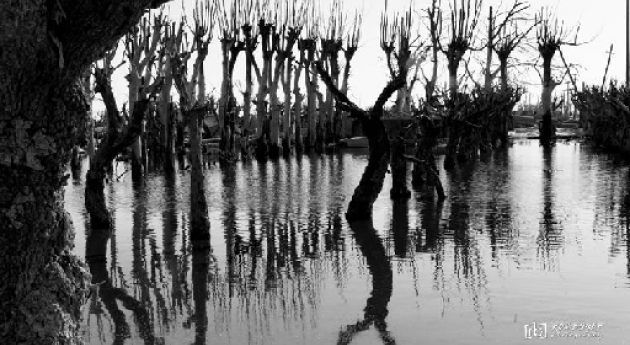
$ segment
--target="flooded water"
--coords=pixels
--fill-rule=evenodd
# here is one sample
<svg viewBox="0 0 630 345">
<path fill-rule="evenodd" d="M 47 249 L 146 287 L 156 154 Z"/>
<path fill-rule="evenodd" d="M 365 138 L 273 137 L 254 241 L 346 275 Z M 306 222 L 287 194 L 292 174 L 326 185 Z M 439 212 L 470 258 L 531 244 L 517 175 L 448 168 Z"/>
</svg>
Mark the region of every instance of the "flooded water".
<svg viewBox="0 0 630 345">
<path fill-rule="evenodd" d="M 628 166 L 616 156 L 596 152 L 590 145 L 578 142 L 560 142 L 548 149 L 526 140 L 448 173 L 440 171 L 448 198 L 442 204 L 425 192 L 414 192 L 407 202 L 393 202 L 389 199 L 390 177 L 374 207 L 373 223 L 348 224 L 343 214 L 367 161 L 366 151 L 348 151 L 328 156 L 312 156 L 266 163 L 246 162 L 225 170 L 213 165 L 205 174 L 211 224 L 211 253 L 192 251 L 188 238 L 189 172 L 180 172 L 173 180 L 152 173 L 141 188 L 132 186 L 129 173 L 107 186 L 106 193 L 115 218 L 113 236 L 91 234 L 83 205 L 84 181 L 76 180 L 66 187 L 66 205 L 77 230 L 75 254 L 85 258 L 86 251 L 107 253 L 101 257 L 88 255 L 89 265 L 100 287 L 84 310 L 84 336 L 87 344 L 521 344 L 539 343 L 542 338 L 553 344 L 583 343 L 630 344 L 626 331 L 630 324 L 630 258 L 628 216 L 630 187 Z"/>
</svg>

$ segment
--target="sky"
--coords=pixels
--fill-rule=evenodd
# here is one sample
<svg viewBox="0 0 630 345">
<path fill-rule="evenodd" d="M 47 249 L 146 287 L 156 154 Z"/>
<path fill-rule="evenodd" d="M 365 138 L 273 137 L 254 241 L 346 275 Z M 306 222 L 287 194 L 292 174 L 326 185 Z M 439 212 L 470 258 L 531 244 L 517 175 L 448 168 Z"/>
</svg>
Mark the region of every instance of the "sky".
<svg viewBox="0 0 630 345">
<path fill-rule="evenodd" d="M 623 82 L 625 78 L 625 22 L 626 2 L 621 0 L 528 0 L 530 7 L 526 13 L 532 17 L 542 6 L 551 9 L 567 28 L 579 28 L 577 41 L 584 44 L 577 46 L 566 46 L 562 48 L 564 54 L 570 65 L 575 65 L 576 79 L 578 86 L 583 83 L 601 85 L 611 44 L 613 45 L 613 52 L 608 73 L 608 81 L 612 78 Z M 385 6 L 385 1 L 344 0 L 343 5 L 350 14 L 356 9 L 362 10 L 363 15 L 362 36 L 357 53 L 352 61 L 351 75 L 349 82 L 349 98 L 364 108 L 372 104 L 388 80 L 385 57 L 379 46 L 379 27 L 380 15 Z M 526 88 L 530 97 L 524 97 L 523 101 L 537 102 L 541 93 L 540 79 L 535 69 L 521 66 L 517 69 L 509 70 L 512 81 Z M 388 0 L 388 12 L 401 11 L 411 6 L 417 14 L 414 18 L 421 42 L 428 40 L 428 31 L 425 26 L 424 10 L 431 5 L 431 0 L 409 1 Z M 218 93 L 221 83 L 221 53 L 216 34 L 205 63 L 207 90 L 214 90 Z M 489 5 L 493 7 L 495 12 L 499 9 L 507 10 L 512 5 L 514 0 L 484 0 L 478 31 L 479 38 L 483 36 L 486 26 Z M 124 65 L 114 75 L 114 90 L 120 108 L 127 97 L 127 87 L 124 76 L 128 71 Z M 466 53 L 464 59 L 470 58 L 470 65 L 476 80 L 482 82 L 481 67 L 485 60 L 485 51 Z M 240 94 L 239 90 L 244 91 L 244 55 L 240 54 L 235 73 L 235 94 Z M 524 46 L 513 54 L 520 61 L 535 61 L 538 53 L 534 45 L 528 47 Z M 175 0 L 170 5 L 171 16 L 177 17 L 183 2 L 187 6 L 192 7 L 194 3 L 188 0 Z M 445 58 L 440 56 L 440 75 L 438 83 L 441 87 L 448 81 L 445 69 Z M 563 71 L 561 58 L 556 54 L 553 63 L 559 67 L 556 71 L 556 75 L 561 76 Z M 555 95 L 559 95 L 567 88 L 569 79 L 565 78 L 563 85 L 558 87 Z M 93 107 L 95 111 L 103 111 L 104 107 L 97 97 Z M 429 73 L 431 66 L 431 62 L 427 60 L 422 67 Z M 442 0 L 442 8 L 447 11 L 449 0 Z M 415 90 L 418 96 L 422 93 L 422 85 Z M 530 34 L 532 45 L 535 38 L 533 30 Z M 326 0 L 321 0 L 322 8 L 326 8 Z M 477 46 L 481 46 L 481 40 L 477 39 Z M 343 65 L 345 61 L 342 57 L 339 62 Z M 494 62 L 498 62 L 495 55 Z"/>
</svg>

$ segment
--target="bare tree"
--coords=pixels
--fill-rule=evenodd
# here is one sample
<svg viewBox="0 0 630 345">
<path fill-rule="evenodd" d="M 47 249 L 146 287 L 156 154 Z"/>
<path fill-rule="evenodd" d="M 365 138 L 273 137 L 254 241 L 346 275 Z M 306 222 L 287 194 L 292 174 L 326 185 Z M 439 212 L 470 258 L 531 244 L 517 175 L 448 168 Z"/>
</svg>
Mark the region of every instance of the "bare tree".
<svg viewBox="0 0 630 345">
<path fill-rule="evenodd" d="M 499 38 L 505 33 L 505 29 L 512 23 L 519 19 L 524 19 L 519 17 L 529 8 L 529 5 L 519 0 L 515 0 L 510 9 L 505 14 L 499 13 L 494 14 L 492 5 L 489 8 L 488 27 L 486 47 L 486 67 L 484 73 L 485 78 L 484 88 L 489 92 L 492 86 L 492 81 L 495 75 L 492 71 L 492 65 L 493 51 L 496 51 L 496 43 Z"/>
<path fill-rule="evenodd" d="M 242 6 L 240 1 L 233 0 L 230 7 L 226 9 L 226 4 L 222 0 L 221 5 L 219 19 L 219 29 L 221 33 L 221 42 L 223 75 L 221 91 L 221 97 L 219 101 L 219 126 L 221 129 L 221 148 L 223 155 L 223 160 L 233 160 L 235 146 L 236 116 L 238 111 L 233 91 L 233 73 L 237 58 L 241 51 L 245 50 L 246 42 L 241 39 L 240 30 L 245 15 L 243 13 L 249 9 Z"/>
<path fill-rule="evenodd" d="M 184 20 L 181 20 L 178 25 L 174 21 L 166 25 L 160 49 L 160 62 L 158 68 L 159 73 L 164 76 L 164 85 L 161 92 L 158 107 L 163 127 L 163 132 L 161 137 L 164 155 L 164 169 L 169 174 L 175 172 L 175 134 L 177 118 L 171 97 L 171 93 L 173 84 L 172 65 L 172 56 L 180 54 L 183 47 Z"/>
<path fill-rule="evenodd" d="M 164 24 L 162 13 L 156 16 L 144 17 L 140 23 L 130 29 L 125 38 L 126 55 L 128 60 L 129 69 L 129 73 L 126 78 L 129 84 L 129 92 L 128 96 L 129 106 L 129 113 L 133 114 L 135 102 L 138 98 L 140 88 L 148 85 L 153 77 L 152 72 L 156 55 L 156 50 L 161 36 L 162 28 Z M 138 137 L 132 146 L 132 180 L 137 181 L 142 179 L 146 165 L 146 145 L 142 142 L 142 138 Z M 144 134 L 144 122 L 141 131 Z"/>
<path fill-rule="evenodd" d="M 476 0 L 471 4 L 471 0 L 461 0 L 460 8 L 457 5 L 457 0 L 452 1 L 450 11 L 450 31 L 449 42 L 445 50 L 440 43 L 440 49 L 447 58 L 448 62 L 449 82 L 450 97 L 456 97 L 458 90 L 457 72 L 461 61 L 466 52 L 472 48 L 474 38 L 481 11 L 482 0 Z"/>
<path fill-rule="evenodd" d="M 191 168 L 191 215 L 190 238 L 194 248 L 210 248 L 210 225 L 207 212 L 208 208 L 204 190 L 204 184 L 202 150 L 201 129 L 205 115 L 214 108 L 214 102 L 206 100 L 203 62 L 207 54 L 207 48 L 213 37 L 215 6 L 214 0 L 209 2 L 197 2 L 193 18 L 193 33 L 194 41 L 190 50 L 173 56 L 171 61 L 173 77 L 180 99 L 180 106 L 183 114 L 188 123 L 189 133 Z M 193 52 L 197 52 L 190 80 L 188 76 L 187 62 Z"/>
<path fill-rule="evenodd" d="M 543 73 L 542 77 L 543 85 L 542 95 L 541 95 L 543 119 L 540 129 L 540 138 L 541 142 L 548 142 L 555 134 L 551 113 L 552 109 L 552 95 L 553 91 L 561 82 L 555 81 L 552 77 L 552 60 L 556 52 L 564 45 L 578 45 L 577 40 L 577 35 L 579 31 L 579 26 L 575 29 L 567 29 L 563 22 L 559 22 L 557 18 L 546 8 L 542 8 L 536 16 L 536 34 L 539 53 L 543 60 Z M 574 38 L 570 42 L 570 37 Z"/>
<path fill-rule="evenodd" d="M 367 111 L 363 110 L 351 101 L 336 86 L 324 68 L 322 61 L 316 61 L 315 66 L 324 83 L 331 91 L 337 102 L 337 108 L 350 112 L 350 116 L 360 120 L 369 143 L 369 154 L 368 163 L 360 181 L 354 192 L 346 214 L 348 221 L 363 219 L 370 219 L 372 215 L 372 206 L 382 189 L 384 180 L 390 160 L 390 142 L 382 120 L 385 104 L 392 94 L 405 85 L 406 77 L 404 70 L 395 76 L 384 88 L 371 109 Z"/>
<path fill-rule="evenodd" d="M 111 76 L 116 68 L 111 65 L 117 49 L 114 48 L 104 54 L 103 66 L 95 69 L 96 92 L 101 94 L 107 110 L 107 133 L 90 161 L 90 166 L 86 175 L 85 206 L 90 216 L 92 229 L 108 229 L 111 225 L 111 219 L 106 205 L 104 191 L 107 170 L 111 165 L 114 158 L 133 143 L 140 135 L 145 114 L 151 98 L 155 97 L 161 86 L 163 80 L 157 79 L 151 87 L 138 89 L 138 98 L 134 105 L 134 111 L 126 125 L 123 125 L 111 84 Z"/>
</svg>

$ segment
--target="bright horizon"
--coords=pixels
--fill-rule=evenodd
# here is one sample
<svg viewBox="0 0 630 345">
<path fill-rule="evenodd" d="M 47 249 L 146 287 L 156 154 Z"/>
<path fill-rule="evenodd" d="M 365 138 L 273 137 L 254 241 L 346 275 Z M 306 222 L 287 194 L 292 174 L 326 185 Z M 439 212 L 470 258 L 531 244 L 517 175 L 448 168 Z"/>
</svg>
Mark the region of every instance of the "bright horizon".
<svg viewBox="0 0 630 345">
<path fill-rule="evenodd" d="M 543 6 L 552 9 L 560 20 L 568 27 L 580 26 L 578 42 L 589 42 L 577 47 L 563 46 L 562 50 L 568 63 L 579 65 L 576 80 L 578 87 L 584 82 L 588 85 L 601 85 L 611 43 L 613 46 L 613 52 L 607 77 L 607 82 L 614 78 L 623 84 L 625 80 L 625 20 L 626 2 L 621 0 L 605 1 L 609 6 L 602 6 L 600 2 L 581 0 L 531 0 L 526 2 L 531 6 L 526 12 L 531 18 Z M 366 107 L 372 104 L 389 79 L 383 52 L 379 46 L 379 27 L 380 17 L 385 1 L 344 0 L 344 7 L 350 16 L 356 9 L 363 10 L 363 22 L 359 47 L 351 63 L 351 72 L 349 82 L 349 98 L 361 106 Z M 218 96 L 221 83 L 221 54 L 217 36 L 215 33 L 205 64 L 206 78 L 206 89 Z M 521 67 L 518 71 L 514 69 L 509 70 L 510 81 L 526 88 L 529 95 L 523 96 L 523 101 L 530 99 L 532 103 L 536 103 L 540 97 L 540 79 L 534 69 Z M 488 8 L 507 10 L 514 1 L 485 0 L 483 4 L 477 32 L 476 46 L 480 46 L 487 27 Z M 126 101 L 128 87 L 124 76 L 128 72 L 126 64 L 115 72 L 113 83 L 114 92 L 119 108 Z M 471 56 L 470 67 L 476 80 L 483 84 L 482 68 L 481 64 L 485 62 L 485 50 L 465 53 L 464 60 Z M 235 93 L 239 99 L 241 93 L 244 89 L 244 54 L 238 56 L 234 79 Z M 533 46 L 526 49 L 522 44 L 512 55 L 517 58 L 530 60 L 538 57 L 538 52 Z M 438 87 L 442 88 L 447 82 L 447 74 L 445 70 L 446 59 L 440 53 Z M 428 38 L 428 31 L 425 27 L 425 18 L 414 17 L 416 27 L 421 26 L 420 39 L 426 42 Z M 390 2 L 388 6 L 388 14 L 409 7 L 409 1 Z M 424 10 L 431 5 L 431 0 L 415 1 L 412 8 L 424 15 Z M 175 18 L 183 2 L 179 0 L 170 4 L 171 16 Z M 565 78 L 563 85 L 557 87 L 553 95 L 559 97 L 569 85 L 569 78 Z M 93 105 L 95 112 L 104 110 L 104 106 L 98 94 Z M 421 79 L 414 88 L 416 98 L 424 93 Z M 429 58 L 422 66 L 428 74 L 432 64 Z M 558 52 L 554 57 L 554 65 L 563 66 Z M 554 75 L 560 76 L 564 71 L 564 67 L 555 69 Z M 448 0 L 442 0 L 442 9 L 448 11 Z M 345 65 L 345 59 L 340 56 L 340 66 Z M 497 55 L 493 55 L 493 65 L 498 62 Z M 535 40 L 535 29 L 528 35 Z M 119 50 L 117 59 L 121 58 L 123 50 Z M 321 8 L 326 8 L 326 1 L 322 1 Z M 458 74 L 464 73 L 463 63 Z M 192 7 L 194 3 L 186 1 L 186 5 Z M 257 86 L 254 82 L 254 93 Z M 442 42 L 446 45 L 446 37 Z M 320 89 L 324 87 L 320 82 Z"/>
</svg>

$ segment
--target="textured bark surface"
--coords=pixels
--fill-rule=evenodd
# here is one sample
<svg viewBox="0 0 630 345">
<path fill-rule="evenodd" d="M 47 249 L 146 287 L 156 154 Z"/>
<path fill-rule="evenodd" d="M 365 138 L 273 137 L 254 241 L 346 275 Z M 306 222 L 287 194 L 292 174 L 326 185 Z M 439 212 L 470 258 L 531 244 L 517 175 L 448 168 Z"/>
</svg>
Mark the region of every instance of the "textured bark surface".
<svg viewBox="0 0 630 345">
<path fill-rule="evenodd" d="M 79 329 L 80 308 L 85 302 L 90 276 L 84 264 L 71 254 L 74 236 L 72 222 L 63 207 L 63 187 L 67 178 L 64 174 L 71 150 L 79 135 L 78 130 L 86 119 L 87 99 L 80 82 L 81 73 L 137 21 L 145 8 L 163 2 L 150 0 L 106 2 L 84 1 L 79 3 L 68 1 L 4 1 L 0 2 L 0 114 L 0 246 L 0 330 L 0 344 L 80 344 Z"/>
</svg>

